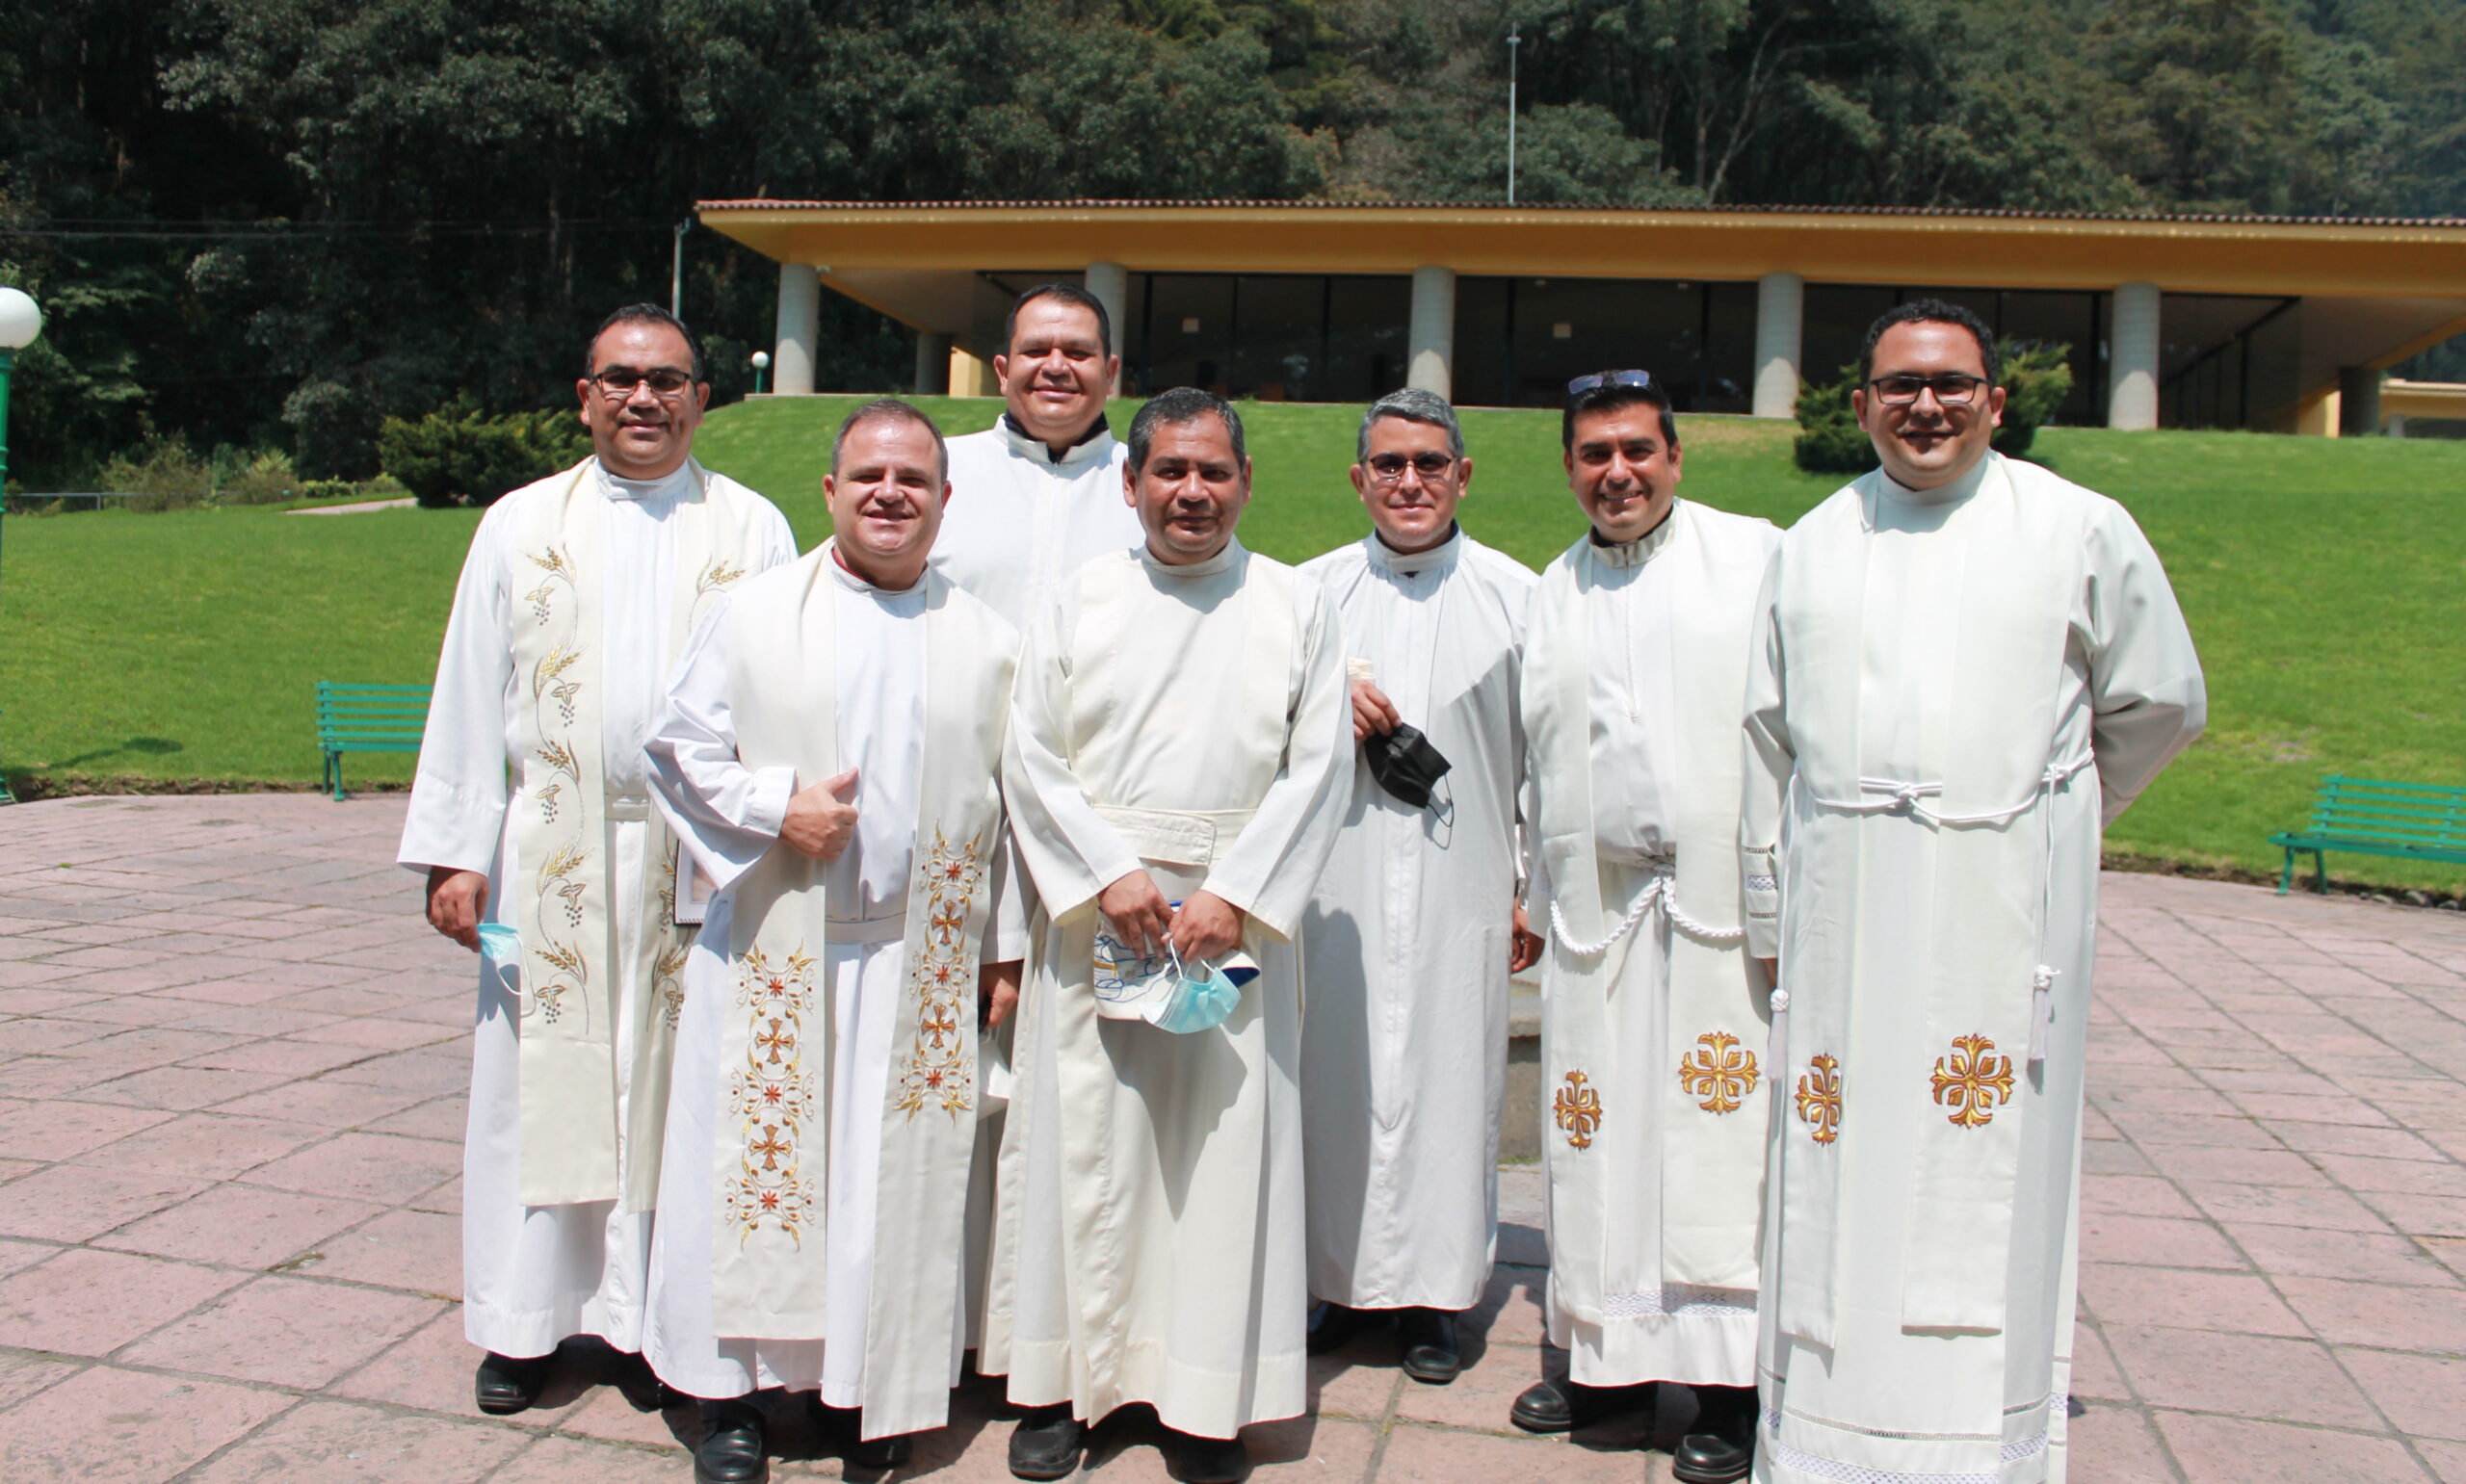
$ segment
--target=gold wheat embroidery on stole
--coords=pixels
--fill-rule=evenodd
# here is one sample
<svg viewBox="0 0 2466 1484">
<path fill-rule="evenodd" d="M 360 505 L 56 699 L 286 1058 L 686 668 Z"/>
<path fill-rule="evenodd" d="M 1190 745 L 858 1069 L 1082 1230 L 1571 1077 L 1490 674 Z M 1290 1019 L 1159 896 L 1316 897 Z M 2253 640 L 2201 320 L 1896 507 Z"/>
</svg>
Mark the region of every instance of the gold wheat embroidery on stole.
<svg viewBox="0 0 2466 1484">
<path fill-rule="evenodd" d="M 919 868 L 928 924 L 907 974 L 918 1003 L 911 1049 L 901 1064 L 897 1107 L 911 1117 L 929 1106 L 937 1106 L 954 1117 L 974 1107 L 975 1070 L 963 1030 L 974 988 L 966 928 L 972 903 L 984 876 L 980 835 L 954 848 L 937 827 L 931 848 Z"/>
</svg>

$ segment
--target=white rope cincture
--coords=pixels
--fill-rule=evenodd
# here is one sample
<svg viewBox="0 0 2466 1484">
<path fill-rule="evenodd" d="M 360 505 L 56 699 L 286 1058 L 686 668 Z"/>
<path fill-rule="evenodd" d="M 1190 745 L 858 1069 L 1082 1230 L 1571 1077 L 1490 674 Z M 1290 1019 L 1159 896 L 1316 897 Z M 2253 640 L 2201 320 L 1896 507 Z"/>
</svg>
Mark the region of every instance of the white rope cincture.
<svg viewBox="0 0 2466 1484">
<path fill-rule="evenodd" d="M 1558 898 L 1552 892 L 1549 905 L 1551 924 L 1561 948 L 1577 958 L 1598 957 L 1634 930 L 1658 899 L 1671 924 L 1696 940 L 1718 946 L 1745 941 L 1745 927 L 1721 929 L 1709 926 L 1689 916 L 1677 902 L 1674 888 L 1674 870 L 1664 866 L 1654 871 L 1652 878 L 1615 927 L 1597 944 L 1580 944 L 1568 928 Z"/>
</svg>

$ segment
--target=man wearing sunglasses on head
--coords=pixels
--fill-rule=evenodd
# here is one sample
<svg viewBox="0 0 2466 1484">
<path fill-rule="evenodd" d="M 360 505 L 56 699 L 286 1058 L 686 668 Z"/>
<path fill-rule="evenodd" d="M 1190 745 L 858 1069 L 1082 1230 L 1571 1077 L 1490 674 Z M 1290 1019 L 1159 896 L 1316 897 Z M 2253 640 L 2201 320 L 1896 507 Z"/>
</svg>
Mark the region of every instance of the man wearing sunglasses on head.
<svg viewBox="0 0 2466 1484">
<path fill-rule="evenodd" d="M 1882 463 L 1804 516 L 1785 538 L 1761 600 L 1747 704 L 1743 872 L 1752 953 L 1777 967 L 1788 1011 L 1768 1076 L 1780 1095 L 1770 1202 L 1778 1237 L 1765 1278 L 1760 1478 L 1809 1484 L 1850 1477 L 2061 1480 L 2065 1476 L 2083 1090 L 2101 832 L 2202 729 L 2206 693 L 2189 632 L 2155 552 L 2121 506 L 1990 448 L 2005 401 L 1991 331 L 1963 307 L 1921 299 L 1885 314 L 1869 331 L 1854 408 Z"/>
<path fill-rule="evenodd" d="M 1771 981 L 1745 950 L 1736 858 L 1741 783 L 1739 739 L 1756 596 L 1780 533 L 1769 524 L 1677 499 L 1683 455 L 1668 396 L 1646 372 L 1613 370 L 1569 382 L 1562 430 L 1567 478 L 1592 529 L 1544 572 L 1528 631 L 1521 694 L 1534 781 L 1532 917 L 1551 926 L 1543 978 L 1543 1069 L 1552 1267 L 1546 1308 L 1551 1341 L 1569 1351 L 1568 1376 L 1533 1385 L 1512 1404 L 1511 1420 L 1532 1431 L 1563 1431 L 1646 1403 L 1666 1418 L 1693 1401 L 1694 1420 L 1675 1446 L 1671 1471 L 1689 1484 L 1719 1484 L 1745 1476 L 1751 1458 L 1768 1090 L 1763 1082 Z M 1638 1389 L 1649 1382 L 1677 1394 L 1655 1400 Z"/>
<path fill-rule="evenodd" d="M 1516 808 L 1525 754 L 1516 699 L 1523 628 L 1535 579 L 1522 564 L 1464 535 L 1454 518 L 1474 473 L 1453 407 L 1430 391 L 1406 389 L 1378 400 L 1365 413 L 1350 476 L 1375 529 L 1364 538 L 1304 565 L 1336 604 L 1345 638 L 1357 762 L 1350 807 L 1302 932 L 1307 986 L 1300 1078 L 1305 1120 L 1313 1132 L 1306 1170 L 1313 1352 L 1326 1353 L 1371 1323 L 1394 1322 L 1404 1369 L 1418 1381 L 1445 1385 L 1461 1369 L 1453 1315 L 1479 1303 L 1493 1263 L 1500 1122 L 1505 1096 L 1509 977 L 1539 953 L 1517 904 Z"/>
<path fill-rule="evenodd" d="M 769 501 L 692 461 L 689 447 L 710 393 L 699 344 L 667 310 L 641 303 L 613 313 L 592 337 L 576 393 L 594 452 L 578 465 L 500 498 L 479 522 L 447 626 L 398 861 L 427 875 L 430 923 L 482 958 L 462 1190 L 465 1335 L 486 1352 L 474 1382 L 477 1406 L 492 1415 L 519 1412 L 535 1401 L 560 1341 L 594 1334 L 630 1358 L 619 1383 L 639 1407 L 665 1399 L 638 1359 L 672 1037 L 691 926 L 680 920 L 675 844 L 650 806 L 643 747 L 662 712 L 667 674 L 699 616 L 740 579 L 796 558 L 790 528 Z"/>
</svg>

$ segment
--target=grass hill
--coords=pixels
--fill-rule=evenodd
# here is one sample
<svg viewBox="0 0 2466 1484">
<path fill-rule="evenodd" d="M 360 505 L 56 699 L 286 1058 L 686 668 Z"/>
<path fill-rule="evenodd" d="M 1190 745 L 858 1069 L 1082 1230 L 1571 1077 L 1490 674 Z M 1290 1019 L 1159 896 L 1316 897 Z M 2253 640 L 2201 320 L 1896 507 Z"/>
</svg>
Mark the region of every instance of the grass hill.
<svg viewBox="0 0 2466 1484">
<path fill-rule="evenodd" d="M 2110 834 L 2111 848 L 2170 861 L 2274 871 L 2265 834 L 2301 820 L 2318 777 L 2327 772 L 2466 783 L 2466 633 L 2458 604 L 2466 564 L 2466 443 L 2054 429 L 2040 433 L 2036 455 L 2062 474 L 2121 500 L 2147 530 L 2175 581 L 2210 675 L 2211 731 Z M 18 784 L 57 789 L 72 778 L 308 783 L 318 775 L 310 699 L 317 679 L 427 681 L 475 512 L 403 510 L 317 518 L 238 509 L 6 517 L 0 603 L 0 764 Z M 1259 551 L 1296 560 L 1357 536 L 1365 525 L 1346 481 L 1357 408 L 1282 404 L 1245 407 L 1258 487 L 1243 534 Z M 1559 466 L 1556 414 L 1476 410 L 1464 415 L 1476 473 L 1462 520 L 1477 537 L 1537 567 L 1583 530 Z M 740 403 L 712 416 L 696 447 L 706 462 L 773 497 L 808 546 L 827 533 L 819 485 L 835 422 L 857 398 Z M 1791 465 L 1788 426 L 1709 416 L 1684 420 L 1686 496 L 1788 524 L 1835 486 Z M 2455 886 L 2466 873 L 2347 856 L 2332 863 L 2341 875 L 2399 885 Z M 1000 409 L 991 400 L 926 400 L 952 433 L 987 427 Z M 352 758 L 348 776 L 370 783 L 407 777 L 407 757 Z"/>
</svg>

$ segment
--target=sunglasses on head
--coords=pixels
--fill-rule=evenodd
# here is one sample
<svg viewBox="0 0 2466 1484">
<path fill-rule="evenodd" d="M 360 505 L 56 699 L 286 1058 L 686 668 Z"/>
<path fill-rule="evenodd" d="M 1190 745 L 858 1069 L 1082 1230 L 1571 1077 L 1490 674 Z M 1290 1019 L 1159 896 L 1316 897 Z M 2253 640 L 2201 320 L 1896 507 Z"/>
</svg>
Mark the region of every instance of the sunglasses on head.
<svg viewBox="0 0 2466 1484">
<path fill-rule="evenodd" d="M 1599 372 L 1576 378 L 1566 384 L 1566 396 L 1577 397 L 1607 387 L 1651 388 L 1654 384 L 1650 373 L 1643 370 L 1618 370 Z"/>
</svg>

